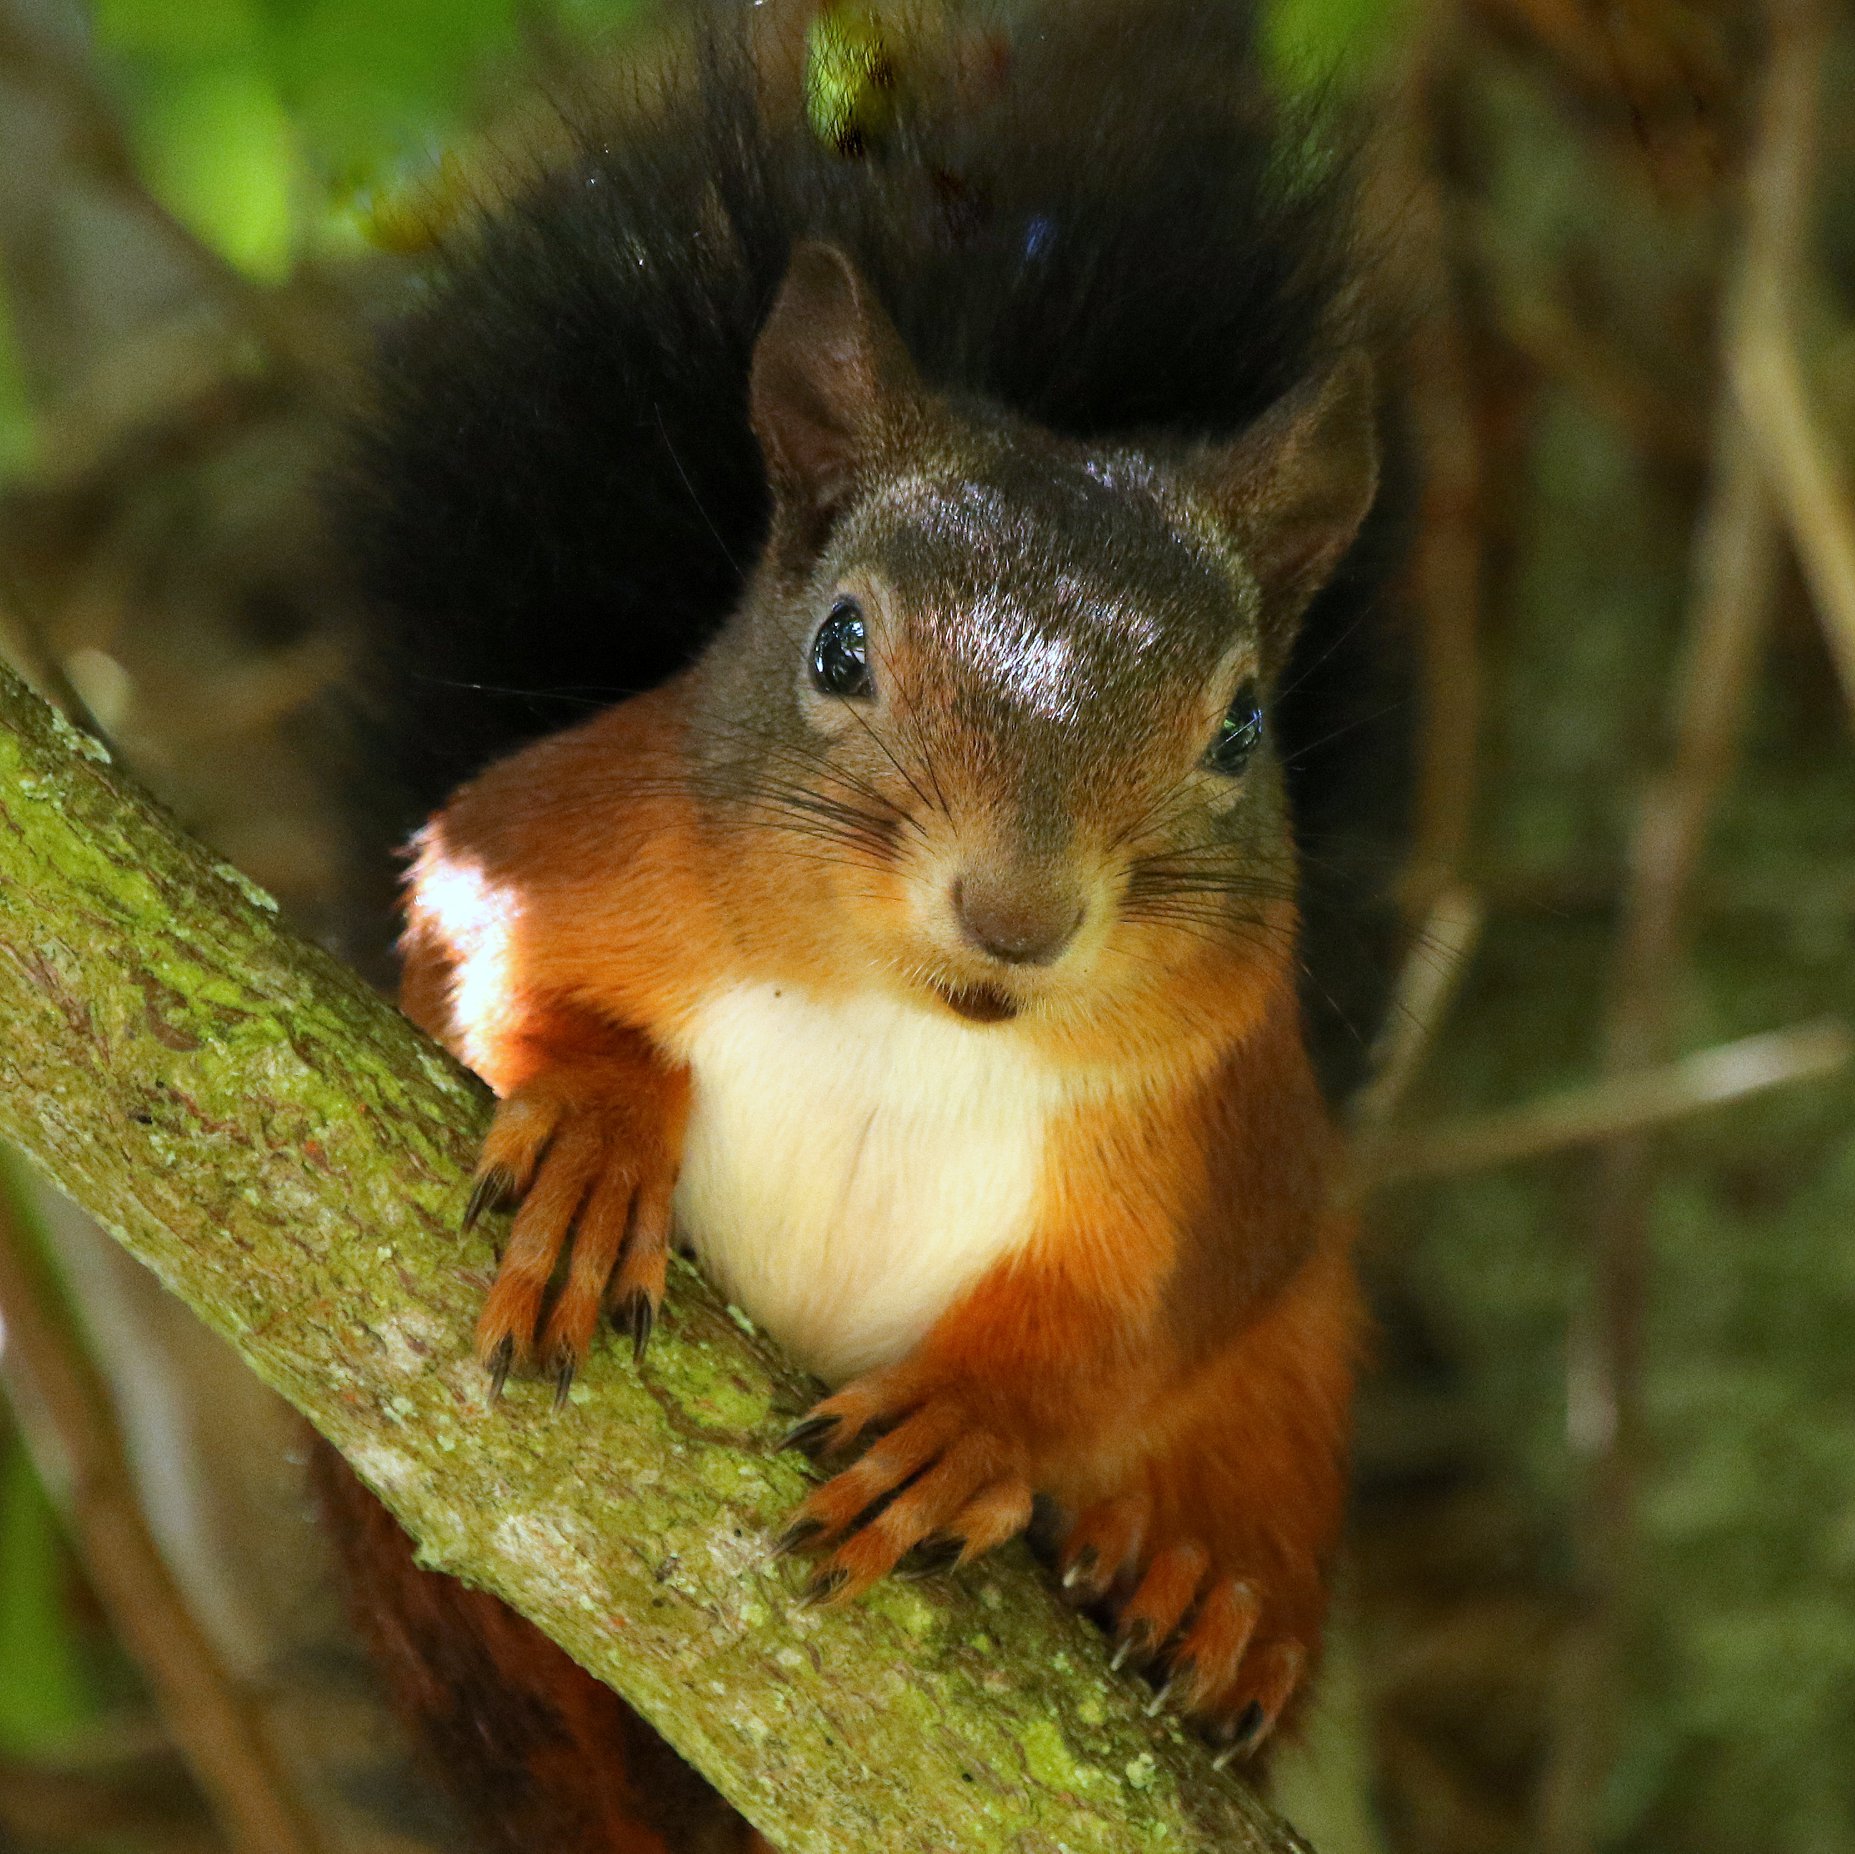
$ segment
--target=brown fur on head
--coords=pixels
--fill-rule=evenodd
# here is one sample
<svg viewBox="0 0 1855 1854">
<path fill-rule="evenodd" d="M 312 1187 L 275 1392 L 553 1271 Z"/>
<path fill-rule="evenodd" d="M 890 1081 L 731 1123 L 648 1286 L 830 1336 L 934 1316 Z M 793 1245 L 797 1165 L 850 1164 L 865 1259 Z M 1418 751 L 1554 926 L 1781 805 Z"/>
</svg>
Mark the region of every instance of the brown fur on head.
<svg viewBox="0 0 1855 1854">
<path fill-rule="evenodd" d="M 1231 443 L 1090 445 L 1061 439 L 989 407 L 931 394 L 867 285 L 834 247 L 800 245 L 756 348 L 750 403 L 774 495 L 773 527 L 743 615 L 700 666 L 698 773 L 713 798 L 742 934 L 753 939 L 775 907 L 789 951 L 792 917 L 805 917 L 798 965 L 839 984 L 866 978 L 982 1021 L 1011 1018 L 1070 1047 L 1112 1047 L 1223 1023 L 1287 964 L 1294 925 L 1292 842 L 1265 712 L 1301 612 L 1348 546 L 1373 497 L 1375 458 L 1369 371 L 1356 355 L 1291 394 Z M 795 867 L 817 899 L 794 895 Z"/>
</svg>

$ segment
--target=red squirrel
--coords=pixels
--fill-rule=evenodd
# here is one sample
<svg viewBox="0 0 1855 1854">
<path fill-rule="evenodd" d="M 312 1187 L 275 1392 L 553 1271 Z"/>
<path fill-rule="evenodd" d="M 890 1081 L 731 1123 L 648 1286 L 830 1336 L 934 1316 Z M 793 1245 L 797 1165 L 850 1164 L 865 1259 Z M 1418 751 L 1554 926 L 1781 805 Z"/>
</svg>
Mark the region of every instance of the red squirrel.
<svg viewBox="0 0 1855 1854">
<path fill-rule="evenodd" d="M 828 1469 L 778 1542 L 810 1560 L 809 1594 L 845 1602 L 902 1564 L 963 1564 L 1047 1516 L 1058 1579 L 1223 1753 L 1251 1756 L 1294 1711 L 1317 1656 L 1344 1496 L 1346 1434 L 1362 1321 L 1299 984 L 1301 871 L 1279 730 L 1283 696 L 1313 675 L 1297 630 L 1351 550 L 1353 579 L 1322 599 L 1326 654 L 1366 606 L 1355 540 L 1374 502 L 1379 458 L 1371 367 L 1349 332 L 1353 265 L 1334 165 L 1283 158 L 1295 131 L 1264 105 L 1241 12 L 1204 0 L 1120 12 L 1071 0 L 970 40 L 917 25 L 879 138 L 832 141 L 754 60 L 708 36 L 621 120 L 575 124 L 568 151 L 474 228 L 384 353 L 343 510 L 366 592 L 388 618 L 411 749 L 481 753 L 459 697 L 476 690 L 500 748 L 416 833 L 402 936 L 404 1006 L 500 1096 L 468 1214 L 514 1210 L 476 1341 L 489 1373 L 545 1372 L 563 1391 L 608 1319 L 642 1360 L 679 1240 L 731 1299 L 831 1388 L 791 1438 Z M 369 1624 L 423 1668 L 422 1706 L 474 1628 L 490 1678 L 547 1691 L 583 1750 L 600 1705 L 489 1599 L 423 1595 L 420 1625 Z M 627 695 L 539 739 L 526 691 Z M 622 1837 L 619 1804 L 552 1830 L 553 1847 L 679 1846 Z M 362 1577 L 377 1605 L 411 1602 L 409 1561 Z"/>
</svg>

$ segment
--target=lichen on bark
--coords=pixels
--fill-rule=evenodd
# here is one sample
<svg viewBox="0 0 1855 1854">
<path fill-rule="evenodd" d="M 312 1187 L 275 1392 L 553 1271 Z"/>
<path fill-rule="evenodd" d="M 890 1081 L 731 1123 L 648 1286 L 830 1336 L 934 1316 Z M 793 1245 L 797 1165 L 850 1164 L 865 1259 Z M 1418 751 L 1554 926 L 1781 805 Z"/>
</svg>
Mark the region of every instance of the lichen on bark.
<svg viewBox="0 0 1855 1854">
<path fill-rule="evenodd" d="M 0 671 L 0 1129 L 151 1268 L 341 1451 L 420 1542 L 423 1561 L 495 1590 L 620 1692 L 781 1847 L 798 1854 L 858 1848 L 1058 1851 L 1292 1849 L 1301 1843 L 1173 1726 L 1146 1719 L 1137 1689 L 1110 1674 L 1096 1633 L 1061 1607 L 1020 1550 L 937 1585 L 890 1584 L 845 1610 L 807 1611 L 767 1540 L 805 1487 L 801 1466 L 775 1444 L 812 1389 L 684 1266 L 641 1370 L 613 1344 L 600 1347 L 558 1416 L 547 1387 L 516 1382 L 492 1405 L 468 1340 L 491 1259 L 487 1238 L 457 1235 L 465 1182 L 487 1114 L 486 1092 L 353 974 L 279 925 L 274 905 L 118 778 L 108 754 Z"/>
</svg>

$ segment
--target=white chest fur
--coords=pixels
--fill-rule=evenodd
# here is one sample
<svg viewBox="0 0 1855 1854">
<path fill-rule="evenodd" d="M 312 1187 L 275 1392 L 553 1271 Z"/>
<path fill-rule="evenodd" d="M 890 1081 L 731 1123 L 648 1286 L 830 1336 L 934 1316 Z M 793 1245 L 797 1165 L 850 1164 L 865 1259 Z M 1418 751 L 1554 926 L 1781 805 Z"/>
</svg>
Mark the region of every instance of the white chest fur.
<svg viewBox="0 0 1855 1854">
<path fill-rule="evenodd" d="M 833 1383 L 898 1358 L 916 1342 L 957 1294 L 1029 1235 L 1049 1124 L 1066 1095 L 1062 1079 L 1003 1026 L 969 1026 L 874 995 L 835 1005 L 762 984 L 721 992 L 700 1010 L 679 1050 L 694 1071 L 694 1100 L 676 1209 L 704 1267 L 730 1299 L 810 1367 Z"/>
</svg>

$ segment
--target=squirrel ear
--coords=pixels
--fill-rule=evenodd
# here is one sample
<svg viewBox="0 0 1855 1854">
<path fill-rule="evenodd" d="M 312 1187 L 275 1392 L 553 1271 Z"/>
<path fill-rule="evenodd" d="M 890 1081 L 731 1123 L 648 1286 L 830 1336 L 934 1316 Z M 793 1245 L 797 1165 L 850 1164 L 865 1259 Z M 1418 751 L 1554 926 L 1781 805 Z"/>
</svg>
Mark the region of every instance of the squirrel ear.
<svg viewBox="0 0 1855 1854">
<path fill-rule="evenodd" d="M 1303 383 L 1279 400 L 1235 442 L 1201 459 L 1198 481 L 1237 540 L 1262 589 L 1269 623 L 1291 623 L 1329 576 L 1358 531 L 1377 491 L 1378 461 L 1372 370 L 1363 352 L 1350 350 L 1325 374 Z"/>
<path fill-rule="evenodd" d="M 783 282 L 755 346 L 750 381 L 750 414 L 776 495 L 822 514 L 832 511 L 893 409 L 919 393 L 919 379 L 898 333 L 847 256 L 834 245 L 809 241 L 796 245 Z"/>
</svg>

